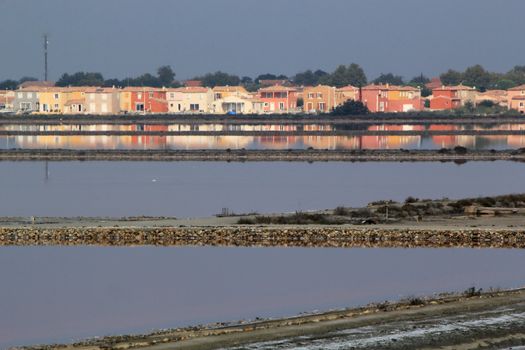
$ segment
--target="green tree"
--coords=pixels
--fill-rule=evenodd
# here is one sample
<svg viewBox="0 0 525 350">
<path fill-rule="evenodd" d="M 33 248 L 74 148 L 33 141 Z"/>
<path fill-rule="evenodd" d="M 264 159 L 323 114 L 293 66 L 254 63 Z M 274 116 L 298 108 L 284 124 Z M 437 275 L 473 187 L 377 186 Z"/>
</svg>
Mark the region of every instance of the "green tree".
<svg viewBox="0 0 525 350">
<path fill-rule="evenodd" d="M 329 78 L 329 74 L 321 70 L 316 70 L 314 73 L 311 69 L 303 72 L 298 73 L 294 76 L 292 80 L 296 85 L 305 86 L 313 86 L 318 85 L 322 83 L 323 79 Z"/>
<path fill-rule="evenodd" d="M 175 73 L 169 65 L 165 65 L 167 66 L 162 66 L 158 68 L 157 73 L 159 84 L 163 86 L 169 87 L 173 85 L 176 74 Z"/>
<path fill-rule="evenodd" d="M 357 87 L 361 86 L 365 86 L 367 83 L 367 78 L 365 73 L 363 69 L 359 65 L 355 63 L 351 63 L 348 67 L 347 70 L 348 80 L 348 84 L 346 85 L 351 85 Z"/>
<path fill-rule="evenodd" d="M 403 77 L 389 73 L 385 74 L 381 73 L 381 75 L 373 81 L 376 84 L 380 84 L 380 83 L 384 84 L 399 85 L 404 85 Z"/>
<path fill-rule="evenodd" d="M 501 90 L 507 90 L 510 88 L 512 88 L 518 85 L 515 81 L 508 79 L 503 78 L 501 79 L 500 79 L 491 84 L 491 88 Z"/>
<path fill-rule="evenodd" d="M 458 85 L 463 82 L 463 77 L 462 73 L 451 69 L 450 68 L 447 72 L 440 75 L 440 79 L 444 85 Z"/>
<path fill-rule="evenodd" d="M 10 90 L 14 90 L 18 88 L 18 82 L 14 80 L 5 80 L 1 82 L 0 83 L 0 90 L 6 90 L 6 89 Z"/>
<path fill-rule="evenodd" d="M 348 100 L 343 104 L 337 107 L 333 110 L 331 114 L 335 116 L 339 116 L 360 115 L 365 115 L 369 113 L 369 109 L 361 102 L 360 101 Z"/>
<path fill-rule="evenodd" d="M 219 71 L 213 73 L 209 73 L 201 77 L 199 77 L 193 79 L 202 81 L 203 85 L 208 87 L 223 86 L 236 86 L 240 84 L 240 79 L 237 75 L 232 75 Z"/>
<path fill-rule="evenodd" d="M 463 83 L 468 86 L 475 87 L 483 91 L 489 88 L 492 80 L 491 73 L 485 70 L 480 64 L 474 66 L 468 67 L 463 74 Z"/>
<path fill-rule="evenodd" d="M 410 84 L 414 86 L 418 86 L 422 87 L 426 84 L 430 82 L 430 79 L 421 73 L 421 74 L 411 79 L 409 83 Z"/>
<path fill-rule="evenodd" d="M 78 72 L 71 75 L 65 72 L 61 77 L 56 83 L 56 86 L 64 87 L 69 86 L 104 86 L 104 79 L 101 73 L 83 72 Z"/>
<path fill-rule="evenodd" d="M 37 78 L 25 76 L 20 79 L 19 80 L 19 84 L 21 84 L 25 82 L 34 81 L 38 81 L 38 79 Z"/>
<path fill-rule="evenodd" d="M 517 85 L 521 85 L 525 84 L 525 66 L 516 66 L 508 72 L 506 73 L 504 78 L 512 81 Z"/>
</svg>

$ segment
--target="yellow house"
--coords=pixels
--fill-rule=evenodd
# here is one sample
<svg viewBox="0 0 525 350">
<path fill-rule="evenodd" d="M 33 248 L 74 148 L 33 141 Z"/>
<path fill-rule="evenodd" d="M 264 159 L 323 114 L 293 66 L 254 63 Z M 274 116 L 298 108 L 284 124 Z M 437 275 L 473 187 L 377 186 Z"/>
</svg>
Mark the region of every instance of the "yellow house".
<svg viewBox="0 0 525 350">
<path fill-rule="evenodd" d="M 120 91 L 120 110 L 124 112 L 132 112 L 133 110 L 131 102 L 131 98 L 132 92 L 141 88 L 128 87 Z"/>
<path fill-rule="evenodd" d="M 46 114 L 72 114 L 83 113 L 85 110 L 85 93 L 86 87 L 78 87 L 74 88 L 70 87 L 50 87 L 40 90 L 38 95 L 39 99 L 39 113 Z"/>
</svg>

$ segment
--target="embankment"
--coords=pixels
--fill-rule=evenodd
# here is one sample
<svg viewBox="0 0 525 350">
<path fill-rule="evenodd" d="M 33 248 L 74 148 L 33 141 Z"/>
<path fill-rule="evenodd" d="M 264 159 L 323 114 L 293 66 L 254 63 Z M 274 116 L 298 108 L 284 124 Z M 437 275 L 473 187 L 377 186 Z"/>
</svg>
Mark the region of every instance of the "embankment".
<svg viewBox="0 0 525 350">
<path fill-rule="evenodd" d="M 78 227 L 56 228 L 14 227 L 0 227 L 0 246 L 126 246 L 217 246 L 240 247 L 328 247 L 332 248 L 377 247 L 407 248 L 422 247 L 466 247 L 489 248 L 525 248 L 525 229 L 478 229 L 474 228 L 464 229 L 451 228 L 447 229 L 397 229 L 336 226 L 308 226 L 302 227 L 270 226 L 266 227 L 236 226 L 211 226 L 209 227 L 162 227 L 158 228 L 116 227 Z"/>
<path fill-rule="evenodd" d="M 253 150 L 235 149 L 213 150 L 79 150 L 57 149 L 11 149 L 7 150 L 0 150 L 0 161 L 31 161 L 35 160 L 52 161 L 69 161 L 73 160 L 88 161 L 241 161 L 295 161 L 304 162 L 327 161 L 348 161 L 352 162 L 371 161 L 439 161 L 445 162 L 488 161 L 504 160 L 509 161 L 525 161 L 525 149 L 511 150 L 464 150 L 458 151 L 453 149 L 433 150 L 324 150 L 315 149 L 295 150 Z"/>
</svg>

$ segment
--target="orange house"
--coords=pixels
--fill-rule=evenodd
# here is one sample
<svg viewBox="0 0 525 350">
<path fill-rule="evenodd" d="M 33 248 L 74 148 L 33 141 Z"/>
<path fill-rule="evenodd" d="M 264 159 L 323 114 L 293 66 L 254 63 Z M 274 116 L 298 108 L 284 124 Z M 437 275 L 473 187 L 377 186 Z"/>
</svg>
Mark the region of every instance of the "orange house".
<svg viewBox="0 0 525 350">
<path fill-rule="evenodd" d="M 508 108 L 511 109 L 517 110 L 519 113 L 524 114 L 525 112 L 525 84 L 514 88 L 508 89 Z"/>
<path fill-rule="evenodd" d="M 268 113 L 291 113 L 297 111 L 297 107 L 298 91 L 293 88 L 280 85 L 276 85 L 270 87 L 259 89 L 259 97 L 263 104 L 263 112 Z"/>
<path fill-rule="evenodd" d="M 168 105 L 166 97 L 166 90 L 162 88 L 144 87 L 128 87 L 123 89 L 121 94 L 126 96 L 122 98 L 126 105 L 123 110 L 133 113 L 168 113 Z"/>
<path fill-rule="evenodd" d="M 314 87 L 305 87 L 303 91 L 303 98 L 304 102 L 303 107 L 305 112 L 310 113 L 325 113 L 329 112 L 336 107 L 336 97 L 335 88 L 330 86 L 322 85 Z"/>
<path fill-rule="evenodd" d="M 476 94 L 475 89 L 467 86 L 460 85 L 456 86 L 443 86 L 439 88 L 433 89 L 433 96 L 430 102 L 430 110 L 446 110 L 459 108 L 465 105 L 466 102 L 469 101 L 475 104 Z"/>
</svg>

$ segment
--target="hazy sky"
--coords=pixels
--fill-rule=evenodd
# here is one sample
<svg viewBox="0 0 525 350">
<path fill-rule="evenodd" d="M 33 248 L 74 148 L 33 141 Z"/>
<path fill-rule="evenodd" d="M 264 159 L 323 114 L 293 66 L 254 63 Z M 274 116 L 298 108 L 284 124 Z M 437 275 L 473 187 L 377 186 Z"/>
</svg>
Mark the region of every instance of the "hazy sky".
<svg viewBox="0 0 525 350">
<path fill-rule="evenodd" d="M 432 76 L 449 68 L 461 69 L 478 62 L 490 70 L 505 71 L 517 64 L 525 64 L 524 22 L 525 0 L 359 0 L 88 0 L 0 0 L 0 80 L 28 75 L 41 78 L 43 74 L 42 33 L 50 33 L 50 78 L 55 79 L 64 72 L 87 71 L 100 71 L 107 77 L 122 77 L 153 71 L 160 65 L 171 64 L 180 80 L 211 71 L 221 70 L 236 74 L 253 76 L 267 72 L 290 74 L 310 68 L 332 71 L 338 64 L 356 62 L 362 65 L 370 78 L 391 71 L 409 78 L 421 72 Z"/>
</svg>

